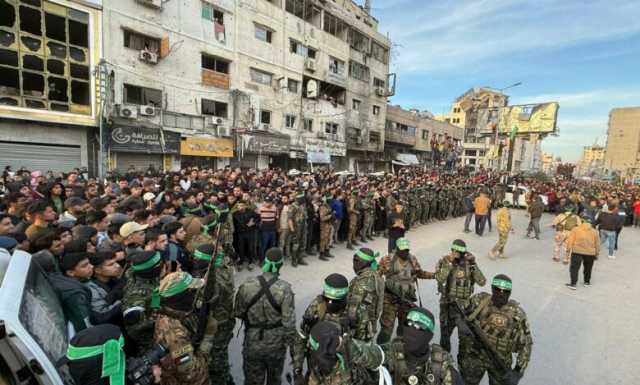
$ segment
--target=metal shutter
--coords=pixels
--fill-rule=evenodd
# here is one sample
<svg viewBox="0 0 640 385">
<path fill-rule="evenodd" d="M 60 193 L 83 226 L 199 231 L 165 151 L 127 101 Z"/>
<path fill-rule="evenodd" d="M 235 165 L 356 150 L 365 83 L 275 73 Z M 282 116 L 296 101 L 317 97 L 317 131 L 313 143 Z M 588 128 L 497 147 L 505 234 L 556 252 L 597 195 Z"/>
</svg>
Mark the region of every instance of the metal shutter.
<svg viewBox="0 0 640 385">
<path fill-rule="evenodd" d="M 81 148 L 77 145 L 55 145 L 0 141 L 0 165 L 4 170 L 4 166 L 11 165 L 13 170 L 17 170 L 23 166 L 27 169 L 33 171 L 38 170 L 44 172 L 48 171 L 61 172 L 68 172 L 75 168 L 81 167 Z"/>
<path fill-rule="evenodd" d="M 151 154 L 129 153 L 118 152 L 116 155 L 116 168 L 118 172 L 123 173 L 127 171 L 132 164 L 138 171 L 146 171 L 151 163 L 152 163 L 156 170 L 163 170 L 163 156 L 159 154 Z"/>
</svg>

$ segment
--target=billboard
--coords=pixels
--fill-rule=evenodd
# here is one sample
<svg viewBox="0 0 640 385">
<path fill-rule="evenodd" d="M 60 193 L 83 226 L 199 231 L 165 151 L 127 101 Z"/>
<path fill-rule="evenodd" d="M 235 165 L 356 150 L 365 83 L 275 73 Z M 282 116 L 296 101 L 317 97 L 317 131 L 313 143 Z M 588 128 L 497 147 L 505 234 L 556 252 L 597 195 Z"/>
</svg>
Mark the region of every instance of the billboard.
<svg viewBox="0 0 640 385">
<path fill-rule="evenodd" d="M 509 106 L 501 108 L 498 120 L 498 126 L 501 133 L 506 134 L 511 134 L 515 129 L 515 134 L 519 135 L 542 134 L 548 134 L 556 131 L 557 116 L 559 107 L 557 101 L 548 103 L 517 105 Z"/>
</svg>

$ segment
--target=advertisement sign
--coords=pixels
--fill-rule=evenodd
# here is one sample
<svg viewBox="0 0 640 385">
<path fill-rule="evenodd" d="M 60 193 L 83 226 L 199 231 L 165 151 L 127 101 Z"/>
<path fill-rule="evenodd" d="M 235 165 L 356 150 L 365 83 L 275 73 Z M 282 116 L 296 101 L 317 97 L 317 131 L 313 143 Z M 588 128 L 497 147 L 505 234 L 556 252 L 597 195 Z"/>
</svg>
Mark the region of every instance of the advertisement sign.
<svg viewBox="0 0 640 385">
<path fill-rule="evenodd" d="M 504 134 L 509 134 L 515 128 L 517 135 L 524 134 L 533 134 L 531 133 L 546 134 L 556 132 L 556 127 L 559 104 L 555 102 L 550 103 L 534 104 L 507 106 L 501 109 L 498 124 L 500 131 Z"/>
<path fill-rule="evenodd" d="M 119 126 L 112 127 L 110 138 L 110 145 L 111 151 L 120 152 L 137 152 L 153 154 L 179 154 L 180 150 L 180 134 L 156 128 L 152 128 L 128 126 Z"/>
<path fill-rule="evenodd" d="M 226 158 L 233 157 L 233 141 L 225 138 L 204 138 L 188 137 L 181 142 L 180 151 L 181 155 L 209 157 L 222 157 Z"/>
<path fill-rule="evenodd" d="M 346 143 L 338 141 L 331 141 L 322 139 L 310 138 L 305 139 L 305 152 L 326 152 L 333 156 L 346 156 Z"/>
<path fill-rule="evenodd" d="M 315 164 L 330 164 L 331 162 L 331 156 L 329 153 L 323 152 L 307 152 L 307 162 Z"/>
</svg>

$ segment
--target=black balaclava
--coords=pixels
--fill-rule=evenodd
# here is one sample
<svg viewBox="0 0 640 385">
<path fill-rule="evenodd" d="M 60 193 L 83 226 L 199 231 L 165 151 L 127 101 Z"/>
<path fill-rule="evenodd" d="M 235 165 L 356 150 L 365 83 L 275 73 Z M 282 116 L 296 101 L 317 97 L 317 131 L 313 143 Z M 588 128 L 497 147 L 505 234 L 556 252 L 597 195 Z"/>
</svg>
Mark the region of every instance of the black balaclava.
<svg viewBox="0 0 640 385">
<path fill-rule="evenodd" d="M 349 282 L 343 275 L 334 273 L 330 275 L 325 279 L 323 293 L 324 298 L 327 304 L 327 313 L 336 314 L 341 312 L 346 308 L 347 302 L 346 300 L 349 288 Z"/>
<path fill-rule="evenodd" d="M 358 274 L 363 270 L 368 268 L 377 269 L 377 264 L 375 261 L 375 253 L 371 249 L 367 248 L 362 248 L 354 255 L 353 262 L 353 268 L 355 273 Z M 373 258 L 367 258 L 367 256 L 371 257 Z M 366 258 L 362 258 L 363 255 Z M 373 266 L 375 263 L 375 267 Z"/>
<path fill-rule="evenodd" d="M 102 377 L 102 371 L 103 355 L 75 360 L 66 360 L 70 373 L 76 384 L 91 385 L 109 385 L 110 382 L 109 377 Z M 108 324 L 102 324 L 82 331 L 75 335 L 71 340 L 70 345 L 77 347 L 89 347 L 101 345 L 110 340 L 118 340 L 122 335 L 120 328 L 114 325 Z"/>
<path fill-rule="evenodd" d="M 403 328 L 404 352 L 407 357 L 416 364 L 420 361 L 424 361 L 429 353 L 430 349 L 430 343 L 434 335 L 435 323 L 433 314 L 429 311 L 423 308 L 416 307 L 411 309 L 407 315 L 407 319 Z"/>
<path fill-rule="evenodd" d="M 316 324 L 311 330 L 309 338 L 310 353 L 309 364 L 312 370 L 317 374 L 323 377 L 330 375 L 339 360 L 342 360 L 337 351 L 340 344 L 340 333 L 337 326 L 331 322 L 321 321 Z"/>
<path fill-rule="evenodd" d="M 494 305 L 499 308 L 507 304 L 512 290 L 512 283 L 511 279 L 507 276 L 503 274 L 499 274 L 494 277 L 492 281 L 492 301 Z"/>
</svg>

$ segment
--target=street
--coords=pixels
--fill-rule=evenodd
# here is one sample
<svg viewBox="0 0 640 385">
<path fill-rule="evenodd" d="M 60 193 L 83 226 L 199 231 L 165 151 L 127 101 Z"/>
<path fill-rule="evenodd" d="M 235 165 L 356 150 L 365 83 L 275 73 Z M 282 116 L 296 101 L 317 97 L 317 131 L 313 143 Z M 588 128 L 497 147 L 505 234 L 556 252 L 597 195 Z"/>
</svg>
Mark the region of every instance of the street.
<svg viewBox="0 0 640 385">
<path fill-rule="evenodd" d="M 560 385 L 633 384 L 640 376 L 640 369 L 635 362 L 640 353 L 640 338 L 633 326 L 640 318 L 640 311 L 637 306 L 640 295 L 640 282 L 635 275 L 640 269 L 640 263 L 633 250 L 640 247 L 639 230 L 625 227 L 620 236 L 620 249 L 615 260 L 608 260 L 604 250 L 596 263 L 590 288 L 583 287 L 581 277 L 576 291 L 569 291 L 564 284 L 569 281 L 567 265 L 551 261 L 554 230 L 549 226 L 553 217 L 546 213 L 541 222 L 544 227 L 540 241 L 524 239 L 528 219 L 522 210 L 512 211 L 515 234 L 510 235 L 506 250 L 509 259 L 493 261 L 487 257 L 487 252 L 497 240 L 496 230 L 480 238 L 474 233 L 462 234 L 464 218 L 432 223 L 410 231 L 408 237 L 412 246 L 411 251 L 418 257 L 423 269 L 433 271 L 437 260 L 448 252 L 452 241 L 457 238 L 464 239 L 489 282 L 484 289 L 488 291 L 491 278 L 498 273 L 504 273 L 511 277 L 514 283 L 512 298 L 519 302 L 526 311 L 532 329 L 534 345 L 531 361 L 521 384 L 542 385 Z M 326 263 L 309 256 L 310 266 L 294 269 L 287 265 L 283 268 L 282 277 L 292 284 L 295 293 L 298 322 L 308 303 L 321 292 L 323 279 L 330 273 L 337 272 L 344 274 L 350 279 L 353 275 L 351 260 L 352 252 L 340 246 L 331 250 L 336 258 Z M 438 300 L 435 281 L 421 281 L 420 288 L 423 304 L 438 317 Z M 233 373 L 237 383 L 242 384 L 241 349 L 242 334 L 231 342 L 230 353 Z M 369 244 L 376 252 L 386 250 L 386 238 L 378 238 Z M 252 274 L 258 274 L 256 269 L 253 273 L 244 272 L 236 276 L 236 286 Z M 453 333 L 454 359 L 457 352 L 457 333 Z M 291 371 L 288 357 L 284 373 Z M 439 342 L 439 333 L 435 334 L 433 342 Z M 486 377 L 481 384 L 489 384 Z"/>
</svg>

